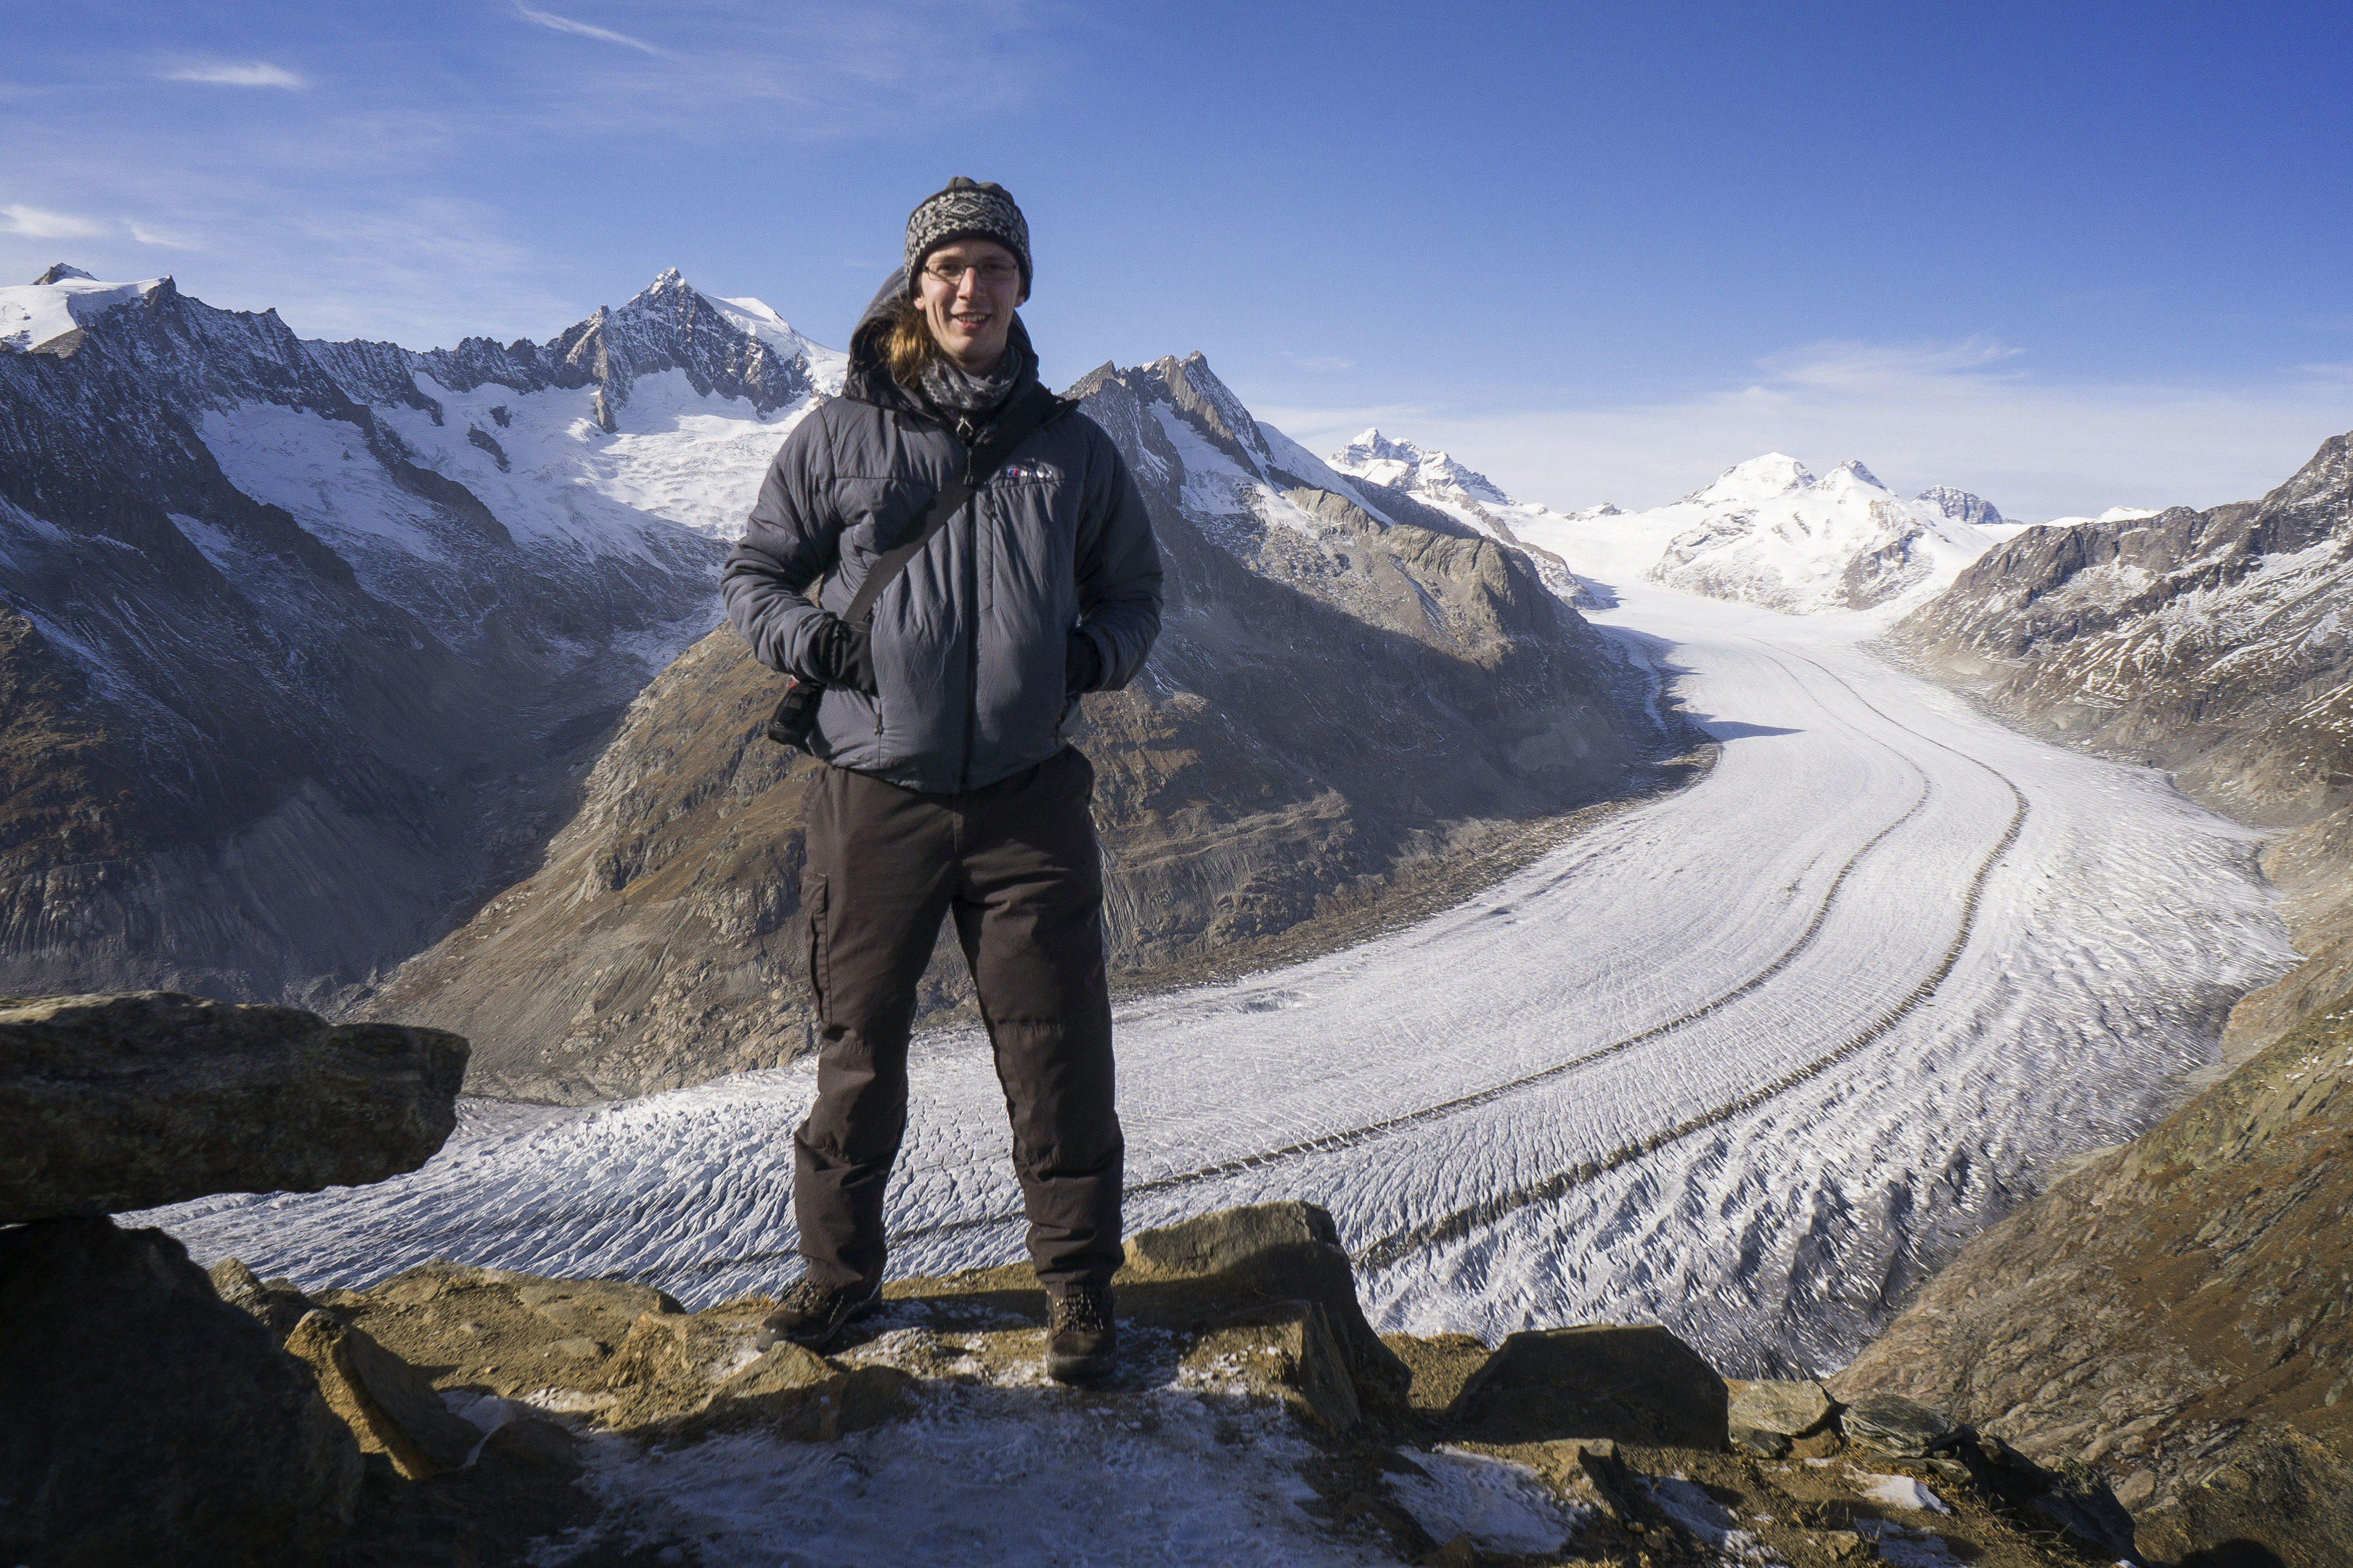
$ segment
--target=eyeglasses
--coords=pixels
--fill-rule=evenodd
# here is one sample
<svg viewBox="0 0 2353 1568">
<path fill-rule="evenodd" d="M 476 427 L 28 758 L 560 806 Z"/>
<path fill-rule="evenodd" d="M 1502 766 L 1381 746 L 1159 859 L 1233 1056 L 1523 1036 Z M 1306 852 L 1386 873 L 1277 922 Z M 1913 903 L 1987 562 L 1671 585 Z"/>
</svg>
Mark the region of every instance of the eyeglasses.
<svg viewBox="0 0 2353 1568">
<path fill-rule="evenodd" d="M 1018 277 L 1018 266 L 997 259 L 983 261 L 976 267 L 960 261 L 943 259 L 927 264 L 923 271 L 951 288 L 958 286 L 967 272 L 976 272 L 979 281 L 989 286 L 1001 286 Z"/>
</svg>

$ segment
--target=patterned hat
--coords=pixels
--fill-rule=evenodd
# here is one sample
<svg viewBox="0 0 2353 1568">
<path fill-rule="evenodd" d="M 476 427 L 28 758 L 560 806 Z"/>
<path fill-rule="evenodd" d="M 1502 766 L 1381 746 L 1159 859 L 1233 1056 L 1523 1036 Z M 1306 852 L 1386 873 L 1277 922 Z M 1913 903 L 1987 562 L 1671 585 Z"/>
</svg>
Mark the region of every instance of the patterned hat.
<svg viewBox="0 0 2353 1568">
<path fill-rule="evenodd" d="M 999 243 L 1013 253 L 1019 266 L 1023 293 L 1029 292 L 1032 276 L 1029 232 L 1024 216 L 1009 194 L 996 183 L 980 183 L 957 175 L 944 189 L 924 200 L 911 213 L 906 228 L 905 264 L 909 289 L 913 290 L 923 261 L 932 250 L 958 238 L 982 237 Z"/>
</svg>

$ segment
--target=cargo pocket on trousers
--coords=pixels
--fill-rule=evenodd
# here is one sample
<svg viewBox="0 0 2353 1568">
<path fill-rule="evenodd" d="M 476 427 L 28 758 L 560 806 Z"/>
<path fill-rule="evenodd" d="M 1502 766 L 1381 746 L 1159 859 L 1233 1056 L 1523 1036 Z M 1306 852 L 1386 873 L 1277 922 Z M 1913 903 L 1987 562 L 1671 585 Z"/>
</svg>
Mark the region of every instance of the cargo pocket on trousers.
<svg viewBox="0 0 2353 1568">
<path fill-rule="evenodd" d="M 807 975 L 819 1024 L 827 1020 L 826 1000 L 828 989 L 827 971 L 828 945 L 826 931 L 828 912 L 828 883 L 822 875 L 812 877 L 803 875 L 803 901 L 807 931 Z"/>
</svg>

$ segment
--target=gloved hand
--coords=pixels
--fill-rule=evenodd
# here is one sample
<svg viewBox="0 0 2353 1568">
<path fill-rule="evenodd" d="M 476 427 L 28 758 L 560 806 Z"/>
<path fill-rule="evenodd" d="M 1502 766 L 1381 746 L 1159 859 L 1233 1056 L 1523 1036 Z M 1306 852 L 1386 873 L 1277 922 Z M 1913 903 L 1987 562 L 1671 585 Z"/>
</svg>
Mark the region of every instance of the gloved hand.
<svg viewBox="0 0 2353 1568">
<path fill-rule="evenodd" d="M 825 686 L 857 689 L 871 696 L 878 693 L 868 627 L 853 626 L 828 613 L 809 636 L 808 660 L 814 674 Z"/>
<path fill-rule="evenodd" d="M 1068 694 L 1079 694 L 1097 689 L 1103 677 L 1103 664 L 1099 649 L 1092 638 L 1076 630 L 1071 630 L 1066 637 L 1065 688 Z"/>
</svg>

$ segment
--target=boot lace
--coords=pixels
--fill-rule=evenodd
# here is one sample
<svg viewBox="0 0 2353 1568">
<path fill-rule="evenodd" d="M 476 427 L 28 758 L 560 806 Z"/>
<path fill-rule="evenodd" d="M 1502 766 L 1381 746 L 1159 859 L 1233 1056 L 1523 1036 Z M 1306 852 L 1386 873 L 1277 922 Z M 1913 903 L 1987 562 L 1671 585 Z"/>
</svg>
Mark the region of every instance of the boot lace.
<svg viewBox="0 0 2353 1568">
<path fill-rule="evenodd" d="M 1095 1292 L 1079 1289 L 1052 1301 L 1051 1331 L 1057 1333 L 1074 1329 L 1083 1331 L 1100 1331 L 1108 1325 L 1107 1302 Z"/>
</svg>

